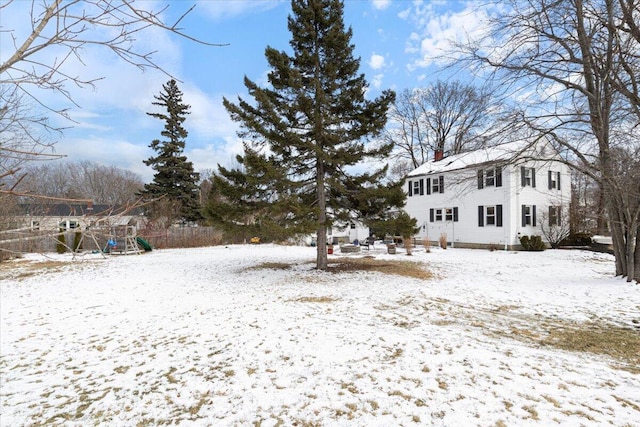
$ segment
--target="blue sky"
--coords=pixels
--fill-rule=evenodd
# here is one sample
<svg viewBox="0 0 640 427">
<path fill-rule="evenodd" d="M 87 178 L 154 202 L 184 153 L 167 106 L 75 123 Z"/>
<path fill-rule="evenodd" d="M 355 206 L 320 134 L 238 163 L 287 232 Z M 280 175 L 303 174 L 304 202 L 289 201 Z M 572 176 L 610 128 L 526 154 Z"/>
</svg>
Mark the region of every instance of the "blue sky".
<svg viewBox="0 0 640 427">
<path fill-rule="evenodd" d="M 189 132 L 185 153 L 197 170 L 216 169 L 218 164 L 229 165 L 242 148 L 236 134 L 238 126 L 232 122 L 222 105 L 222 96 L 235 100 L 239 96 L 247 98 L 243 81 L 244 75 L 259 83 L 263 83 L 269 70 L 263 53 L 267 46 L 288 51 L 290 36 L 287 27 L 287 17 L 290 13 L 290 2 L 271 0 L 186 0 L 170 1 L 166 15 L 169 21 L 178 17 L 195 2 L 196 7 L 181 23 L 185 32 L 199 39 L 214 43 L 229 43 L 223 47 L 204 46 L 157 30 L 142 33 L 137 42 L 141 48 L 156 52 L 153 57 L 180 81 L 179 86 L 184 93 L 184 102 L 191 105 L 191 113 L 184 124 Z M 119 60 L 103 49 L 91 48 L 83 52 L 83 63 L 74 64 L 74 72 L 82 76 L 105 77 L 92 88 L 69 88 L 80 107 L 73 106 L 60 97 L 51 96 L 48 102 L 57 108 L 69 106 L 74 125 L 54 118 L 56 124 L 71 127 L 61 136 L 55 135 L 57 153 L 67 155 L 70 161 L 88 160 L 132 170 L 149 182 L 154 172 L 142 162 L 154 153 L 147 147 L 153 139 L 159 138 L 163 123 L 144 114 L 155 110 L 151 103 L 169 77 L 157 71 L 141 71 Z M 427 85 L 439 78 L 448 78 L 451 74 L 437 58 L 449 39 L 456 39 L 482 30 L 482 17 L 474 10 L 474 3 L 449 1 L 370 0 L 346 0 L 344 22 L 352 28 L 355 53 L 361 60 L 361 69 L 370 85 L 368 97 L 376 97 L 381 90 L 390 88 L 398 91 Z M 24 31 L 28 28 L 30 1 L 15 1 L 0 17 L 1 26 Z M 10 50 L 6 33 L 0 33 L 3 59 Z M 168 2 L 147 0 L 139 4 L 156 10 Z"/>
</svg>

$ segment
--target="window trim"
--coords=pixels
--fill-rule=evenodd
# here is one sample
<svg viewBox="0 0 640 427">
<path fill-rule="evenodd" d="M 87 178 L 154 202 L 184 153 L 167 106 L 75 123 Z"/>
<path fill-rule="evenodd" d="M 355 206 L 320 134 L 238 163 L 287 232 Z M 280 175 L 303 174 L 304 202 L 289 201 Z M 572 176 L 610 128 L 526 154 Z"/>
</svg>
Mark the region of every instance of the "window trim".
<svg viewBox="0 0 640 427">
<path fill-rule="evenodd" d="M 521 166 L 521 186 L 524 187 L 531 186 L 529 187 L 536 188 L 536 172 L 535 167 L 529 167 Z"/>
<path fill-rule="evenodd" d="M 537 211 L 536 205 L 521 205 L 521 223 L 522 227 L 537 227 L 537 214 L 536 209 Z"/>
<path fill-rule="evenodd" d="M 554 206 L 550 205 L 549 207 L 548 224 L 550 227 L 557 226 L 561 226 L 562 222 L 561 216 L 562 212 L 562 206 Z"/>
<path fill-rule="evenodd" d="M 429 222 L 459 222 L 459 210 L 457 206 L 452 207 L 438 208 L 429 208 Z M 449 215 L 446 211 L 450 211 L 450 219 L 446 219 Z"/>
<path fill-rule="evenodd" d="M 481 205 L 478 206 L 478 226 L 481 227 L 489 226 L 490 227 L 503 227 L 503 205 L 498 204 L 496 205 L 491 205 L 487 206 Z M 494 208 L 494 213 L 492 216 L 494 219 L 493 224 L 488 224 L 488 208 Z"/>
<path fill-rule="evenodd" d="M 502 166 L 494 166 L 489 168 L 481 169 L 477 170 L 478 189 L 482 189 L 486 187 L 502 187 Z"/>
<path fill-rule="evenodd" d="M 559 190 L 561 189 L 560 184 L 560 173 L 559 171 L 555 171 L 549 170 L 548 173 L 548 188 L 551 190 Z"/>
</svg>

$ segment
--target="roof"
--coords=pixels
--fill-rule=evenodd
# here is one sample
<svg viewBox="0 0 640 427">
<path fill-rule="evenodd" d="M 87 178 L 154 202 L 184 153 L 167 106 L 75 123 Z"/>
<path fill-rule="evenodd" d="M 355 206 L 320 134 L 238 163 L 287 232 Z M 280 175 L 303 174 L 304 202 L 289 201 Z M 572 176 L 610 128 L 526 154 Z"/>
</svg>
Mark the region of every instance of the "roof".
<svg viewBox="0 0 640 427">
<path fill-rule="evenodd" d="M 430 161 L 423 164 L 407 175 L 407 177 L 420 176 L 437 173 L 459 170 L 491 163 L 502 163 L 515 162 L 524 158 L 543 157 L 545 154 L 544 149 L 551 144 L 546 142 L 533 143 L 529 141 L 517 141 L 484 148 L 477 150 L 448 156 L 438 161 Z M 554 158 L 556 151 L 552 150 Z"/>
</svg>

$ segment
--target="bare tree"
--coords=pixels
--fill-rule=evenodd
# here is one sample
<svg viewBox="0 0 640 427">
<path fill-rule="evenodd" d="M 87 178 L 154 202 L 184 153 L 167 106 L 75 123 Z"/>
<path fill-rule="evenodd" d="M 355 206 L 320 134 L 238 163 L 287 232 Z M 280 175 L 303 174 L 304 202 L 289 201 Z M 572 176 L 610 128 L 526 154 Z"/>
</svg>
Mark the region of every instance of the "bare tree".
<svg viewBox="0 0 640 427">
<path fill-rule="evenodd" d="M 637 78 L 640 74 L 640 41 L 633 36 L 640 14 L 637 0 L 511 0 L 500 3 L 502 12 L 491 16 L 486 38 L 456 45 L 459 52 L 479 70 L 489 70 L 493 80 L 509 88 L 521 109 L 521 124 L 540 134 L 553 139 L 565 156 L 565 161 L 577 171 L 588 175 L 602 187 L 613 239 L 617 275 L 625 276 L 629 280 L 640 279 L 640 247 L 637 242 L 640 209 L 636 197 L 629 197 L 630 192 L 635 192 L 622 177 L 612 153 L 619 146 L 625 154 L 635 152 L 638 138 L 638 120 L 640 116 L 636 115 L 638 90 Z"/>
<path fill-rule="evenodd" d="M 540 217 L 540 226 L 542 235 L 543 235 L 552 248 L 558 248 L 563 240 L 565 240 L 571 233 L 571 228 L 569 212 L 563 209 L 561 205 L 556 206 L 548 206 L 546 211 L 541 212 Z"/>
<path fill-rule="evenodd" d="M 48 162 L 41 165 L 32 165 L 25 168 L 26 176 L 16 188 L 21 194 L 32 194 L 63 199 L 88 199 L 97 204 L 105 204 L 113 206 L 121 206 L 135 202 L 139 198 L 135 195 L 144 185 L 140 176 L 131 171 L 111 166 L 106 166 L 87 161 L 77 163 L 71 162 Z"/>
<path fill-rule="evenodd" d="M 429 160 L 429 156 L 438 153 L 443 156 L 455 154 L 479 148 L 487 141 L 488 124 L 496 115 L 496 100 L 489 91 L 456 81 L 445 82 L 438 81 L 433 85 L 425 88 L 407 89 L 398 96 L 389 116 L 389 124 L 385 132 L 384 139 L 388 142 L 393 142 L 396 148 L 394 156 L 398 160 L 400 173 L 412 170 Z"/>
<path fill-rule="evenodd" d="M 167 73 L 155 60 L 152 51 L 144 50 L 138 41 L 152 29 L 160 29 L 198 43 L 213 45 L 195 39 L 184 32 L 180 25 L 181 21 L 195 8 L 191 5 L 173 22 L 166 22 L 165 17 L 169 4 L 154 11 L 147 8 L 157 4 L 132 0 L 32 0 L 30 7 L 23 7 L 25 2 L 8 0 L 0 3 L 0 14 L 7 13 L 15 6 L 24 9 L 24 26 L 31 29 L 23 38 L 18 28 L 20 23 L 4 21 L 0 31 L 5 40 L 11 40 L 13 52 L 5 50 L 0 68 L 0 125 L 3 129 L 0 144 L 0 177 L 18 174 L 19 165 L 50 152 L 53 143 L 47 142 L 46 131 L 51 131 L 47 117 L 53 113 L 70 119 L 67 109 L 59 107 L 59 98 L 52 101 L 46 101 L 43 93 L 47 92 L 59 95 L 67 102 L 77 105 L 69 88 L 89 88 L 104 77 L 89 77 L 71 73 L 67 65 L 75 61 L 82 63 L 86 48 L 97 47 L 113 53 L 120 59 L 141 70 L 152 69 Z M 46 112 L 42 114 L 36 113 L 35 106 Z M 11 132 L 5 133 L 6 126 L 11 126 Z M 0 188 L 6 194 L 8 190 Z"/>
</svg>

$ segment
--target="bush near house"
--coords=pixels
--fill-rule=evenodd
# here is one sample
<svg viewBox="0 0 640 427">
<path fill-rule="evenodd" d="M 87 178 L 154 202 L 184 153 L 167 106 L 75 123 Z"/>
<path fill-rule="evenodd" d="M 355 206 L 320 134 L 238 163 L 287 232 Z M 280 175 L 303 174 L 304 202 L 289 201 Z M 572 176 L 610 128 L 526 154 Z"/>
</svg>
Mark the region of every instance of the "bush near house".
<svg viewBox="0 0 640 427">
<path fill-rule="evenodd" d="M 523 249 L 527 251 L 544 251 L 546 248 L 546 244 L 542 241 L 542 237 L 537 235 L 529 236 L 524 236 L 520 237 L 520 242 Z"/>
</svg>

